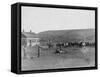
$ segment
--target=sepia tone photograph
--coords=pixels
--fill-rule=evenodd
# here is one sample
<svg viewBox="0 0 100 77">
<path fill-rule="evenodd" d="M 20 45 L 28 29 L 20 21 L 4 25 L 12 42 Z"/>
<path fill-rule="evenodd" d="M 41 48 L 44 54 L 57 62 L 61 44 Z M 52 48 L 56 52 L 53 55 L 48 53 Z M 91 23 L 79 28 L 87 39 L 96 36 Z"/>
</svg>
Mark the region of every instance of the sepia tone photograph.
<svg viewBox="0 0 100 77">
<path fill-rule="evenodd" d="M 53 8 L 34 7 L 32 7 L 22 6 L 21 9 L 21 69 L 22 71 L 35 70 L 54 69 L 61 68 L 69 68 L 88 67 L 94 67 L 95 65 L 95 12 L 94 10 L 76 9 L 71 9 Z"/>
</svg>

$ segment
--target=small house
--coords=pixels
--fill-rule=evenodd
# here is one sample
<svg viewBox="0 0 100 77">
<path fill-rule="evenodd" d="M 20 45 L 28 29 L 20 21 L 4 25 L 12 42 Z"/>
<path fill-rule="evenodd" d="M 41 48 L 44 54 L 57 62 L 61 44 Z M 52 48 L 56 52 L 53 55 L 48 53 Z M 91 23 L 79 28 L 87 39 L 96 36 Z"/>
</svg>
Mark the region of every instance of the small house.
<svg viewBox="0 0 100 77">
<path fill-rule="evenodd" d="M 40 44 L 39 40 L 40 40 L 37 36 L 36 34 L 31 32 L 32 33 L 28 32 L 22 32 L 22 36 L 21 37 L 22 41 L 22 45 L 30 46 L 34 46 Z"/>
</svg>

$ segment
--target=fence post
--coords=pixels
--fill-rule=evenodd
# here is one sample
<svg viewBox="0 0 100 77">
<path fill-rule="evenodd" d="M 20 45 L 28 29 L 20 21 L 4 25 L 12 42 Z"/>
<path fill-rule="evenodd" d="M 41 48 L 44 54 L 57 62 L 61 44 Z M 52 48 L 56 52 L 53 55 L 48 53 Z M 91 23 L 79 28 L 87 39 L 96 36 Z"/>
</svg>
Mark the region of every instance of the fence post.
<svg viewBox="0 0 100 77">
<path fill-rule="evenodd" d="M 40 48 L 37 44 L 38 48 L 38 59 L 40 56 Z"/>
</svg>

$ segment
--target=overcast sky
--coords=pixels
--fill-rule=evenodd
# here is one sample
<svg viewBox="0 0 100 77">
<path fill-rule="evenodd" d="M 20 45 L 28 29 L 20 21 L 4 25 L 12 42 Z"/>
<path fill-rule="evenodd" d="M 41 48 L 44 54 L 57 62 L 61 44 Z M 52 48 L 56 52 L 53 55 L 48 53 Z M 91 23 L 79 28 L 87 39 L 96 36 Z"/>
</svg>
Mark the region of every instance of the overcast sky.
<svg viewBox="0 0 100 77">
<path fill-rule="evenodd" d="M 84 10 L 64 9 L 50 8 L 34 7 L 30 7 L 22 6 L 22 13 L 21 11 L 22 15 L 22 20 L 21 18 L 22 24 L 21 23 L 22 27 L 22 31 L 23 29 L 28 32 L 28 30 L 29 32 L 31 28 L 32 32 L 38 33 L 39 32 L 50 30 L 61 30 L 76 29 L 82 29 L 95 28 L 95 12 L 91 10 Z"/>
</svg>

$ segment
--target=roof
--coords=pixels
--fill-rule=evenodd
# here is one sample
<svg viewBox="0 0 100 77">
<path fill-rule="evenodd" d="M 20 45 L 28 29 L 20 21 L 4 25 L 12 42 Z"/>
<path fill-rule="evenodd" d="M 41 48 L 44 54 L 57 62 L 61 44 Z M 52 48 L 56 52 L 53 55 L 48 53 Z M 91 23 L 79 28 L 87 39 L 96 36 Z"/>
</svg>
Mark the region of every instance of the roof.
<svg viewBox="0 0 100 77">
<path fill-rule="evenodd" d="M 22 39 L 23 38 L 27 38 L 26 37 L 24 34 L 21 34 Z"/>
<path fill-rule="evenodd" d="M 38 38 L 38 37 L 35 33 L 31 32 L 33 33 L 27 32 L 22 32 L 22 38 Z"/>
</svg>

